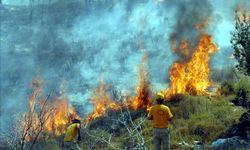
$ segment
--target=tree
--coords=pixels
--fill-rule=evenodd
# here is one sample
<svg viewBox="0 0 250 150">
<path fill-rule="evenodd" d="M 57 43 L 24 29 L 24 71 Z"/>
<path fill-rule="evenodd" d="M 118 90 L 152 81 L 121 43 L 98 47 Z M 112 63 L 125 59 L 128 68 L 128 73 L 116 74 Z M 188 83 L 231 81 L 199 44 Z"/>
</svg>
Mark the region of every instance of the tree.
<svg viewBox="0 0 250 150">
<path fill-rule="evenodd" d="M 238 63 L 236 66 L 237 69 L 242 73 L 246 75 L 250 76 L 250 15 L 246 12 L 236 11 L 235 14 L 236 14 L 235 30 L 232 34 L 232 38 L 231 41 L 234 51 L 234 56 Z"/>
</svg>

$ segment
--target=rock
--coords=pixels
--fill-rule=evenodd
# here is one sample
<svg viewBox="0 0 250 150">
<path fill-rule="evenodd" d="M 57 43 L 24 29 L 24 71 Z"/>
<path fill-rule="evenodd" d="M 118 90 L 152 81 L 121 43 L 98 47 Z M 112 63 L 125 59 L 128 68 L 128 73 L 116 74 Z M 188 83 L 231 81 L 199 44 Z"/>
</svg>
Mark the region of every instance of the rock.
<svg viewBox="0 0 250 150">
<path fill-rule="evenodd" d="M 194 141 L 194 143 L 192 147 L 192 150 L 199 150 L 204 149 L 204 143 L 200 141 Z"/>
<path fill-rule="evenodd" d="M 194 144 L 197 145 L 202 145 L 204 144 L 200 141 L 194 141 Z"/>
<path fill-rule="evenodd" d="M 184 141 L 181 142 L 177 144 L 182 148 L 187 148 L 191 147 L 189 144 Z"/>
<path fill-rule="evenodd" d="M 200 141 L 194 141 L 193 144 L 189 144 L 184 141 L 183 141 L 179 143 L 178 142 L 178 146 L 181 148 L 185 149 L 198 150 L 204 149 L 204 144 Z"/>
<path fill-rule="evenodd" d="M 212 142 L 211 146 L 209 147 L 215 150 L 221 150 L 234 149 L 238 148 L 237 149 L 241 148 L 244 149 L 250 148 L 249 141 L 246 140 L 238 136 L 235 136 L 231 138 L 217 139 L 216 141 Z"/>
</svg>

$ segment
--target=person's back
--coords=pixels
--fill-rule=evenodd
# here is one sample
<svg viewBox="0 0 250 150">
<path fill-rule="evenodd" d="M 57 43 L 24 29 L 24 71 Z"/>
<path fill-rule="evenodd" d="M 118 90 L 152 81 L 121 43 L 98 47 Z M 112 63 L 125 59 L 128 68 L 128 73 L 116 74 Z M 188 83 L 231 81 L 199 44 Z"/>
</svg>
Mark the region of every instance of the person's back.
<svg viewBox="0 0 250 150">
<path fill-rule="evenodd" d="M 169 123 L 169 119 L 173 116 L 172 115 L 168 107 L 162 104 L 157 104 L 153 106 L 152 106 L 150 110 L 150 116 L 151 114 L 153 118 L 152 121 L 153 119 L 153 124 L 154 128 L 168 128 Z"/>
<path fill-rule="evenodd" d="M 153 138 L 155 146 L 155 150 L 161 150 L 161 148 L 162 146 L 164 150 L 170 150 L 169 137 L 169 122 L 173 116 L 170 110 L 167 106 L 163 105 L 164 97 L 164 95 L 160 93 L 157 93 L 157 99 L 156 97 L 157 103 L 157 104 L 151 107 L 149 111 L 148 118 L 149 119 L 153 121 Z"/>
</svg>

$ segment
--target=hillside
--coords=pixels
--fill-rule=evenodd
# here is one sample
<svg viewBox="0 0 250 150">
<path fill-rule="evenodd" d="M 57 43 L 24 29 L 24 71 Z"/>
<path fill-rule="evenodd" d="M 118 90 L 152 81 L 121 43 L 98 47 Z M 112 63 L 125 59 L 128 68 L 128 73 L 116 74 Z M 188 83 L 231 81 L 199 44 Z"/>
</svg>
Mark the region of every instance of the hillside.
<svg viewBox="0 0 250 150">
<path fill-rule="evenodd" d="M 160 98 L 170 109 L 174 116 L 170 123 L 170 145 L 172 150 L 243 150 L 250 149 L 250 55 L 250 0 L 220 0 L 215 2 L 211 0 L 96 0 L 24 0 L 0 0 L 0 106 L 0 150 L 59 150 L 65 148 L 64 136 L 73 120 L 81 122 L 81 139 L 76 143 L 84 150 L 154 150 L 153 135 L 153 124 L 147 117 L 151 107 L 156 104 L 156 100 L 160 92 Z M 78 131 L 76 123 L 74 126 L 74 131 Z"/>
<path fill-rule="evenodd" d="M 245 78 L 236 83 L 225 82 L 218 91 L 220 95 L 209 97 L 201 96 L 177 95 L 171 99 L 171 101 L 166 103 L 170 108 L 174 116 L 170 126 L 171 149 L 193 149 L 197 150 L 202 149 L 245 149 L 249 148 L 249 110 L 246 105 L 240 105 L 234 102 L 244 96 L 242 89 L 249 92 L 250 89 L 249 78 Z M 152 122 L 146 118 L 147 113 L 144 109 L 134 111 L 126 108 L 119 110 L 108 110 L 105 116 L 99 117 L 87 124 L 82 124 L 81 134 L 82 138 L 79 144 L 82 149 L 106 150 L 117 149 L 153 149 L 152 136 Z M 59 149 L 63 147 L 63 135 L 58 137 L 46 137 L 42 140 L 39 140 L 36 144 L 36 149 Z M 225 143 L 221 142 L 219 145 L 217 139 L 222 140 L 227 139 L 233 143 Z M 246 98 L 241 100 L 249 103 L 249 93 Z M 1 147 L 6 149 L 9 147 Z"/>
</svg>

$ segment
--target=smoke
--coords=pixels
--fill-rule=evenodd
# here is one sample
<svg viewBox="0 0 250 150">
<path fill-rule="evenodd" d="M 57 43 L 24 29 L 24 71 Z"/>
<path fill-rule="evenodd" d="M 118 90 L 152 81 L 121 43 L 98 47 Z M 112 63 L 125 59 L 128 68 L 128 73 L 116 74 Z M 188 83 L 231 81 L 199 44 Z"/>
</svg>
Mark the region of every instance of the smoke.
<svg viewBox="0 0 250 150">
<path fill-rule="evenodd" d="M 23 6 L 27 6 L 31 3 L 38 4 L 45 4 L 45 3 L 47 4 L 56 2 L 58 0 L 0 0 L 1 3 L 2 1 L 2 4 L 7 5 Z"/>
<path fill-rule="evenodd" d="M 1 131 L 11 122 L 12 116 L 25 110 L 26 105 L 26 101 L 30 93 L 29 85 L 33 77 L 38 76 L 44 80 L 44 95 L 48 94 L 52 91 L 55 91 L 54 95 L 60 95 L 60 85 L 63 81 L 67 81 L 66 88 L 70 101 L 86 104 L 92 91 L 97 85 L 101 76 L 102 76 L 107 84 L 111 85 L 120 90 L 125 90 L 135 94 L 138 81 L 138 74 L 140 61 L 144 54 L 148 53 L 149 73 L 149 77 L 154 86 L 153 90 L 165 89 L 168 78 L 168 68 L 177 57 L 170 51 L 169 38 L 171 34 L 177 45 L 183 39 L 188 40 L 193 47 L 197 41 L 198 33 L 194 26 L 208 18 L 213 14 L 213 8 L 217 9 L 214 4 L 211 5 L 208 1 L 190 0 L 182 0 L 178 1 L 170 0 L 161 1 L 153 0 L 123 0 L 119 1 L 111 0 L 98 1 L 88 4 L 83 1 L 78 0 L 70 1 L 56 1 L 38 0 L 30 7 L 30 1 L 26 0 L 15 1 L 3 0 L 0 10 L 0 33 L 1 65 L 0 76 L 1 82 L 0 86 L 1 90 Z M 88 111 L 92 108 L 86 107 L 81 111 Z M 224 34 L 220 34 L 218 39 L 224 38 Z"/>
<path fill-rule="evenodd" d="M 129 1 L 124 1 L 117 4 L 110 10 L 105 10 L 101 13 L 88 16 L 82 16 L 77 19 L 78 21 L 73 28 L 71 32 L 73 37 L 77 40 L 77 42 L 83 43 L 83 49 L 90 52 L 84 56 L 84 60 L 92 60 L 90 61 L 84 61 L 79 64 L 81 68 L 81 74 L 91 85 L 95 84 L 100 75 L 100 73 L 104 75 L 108 83 L 113 83 L 119 87 L 119 89 L 123 89 L 134 88 L 136 83 L 132 84 L 126 81 L 130 79 L 137 82 L 137 66 L 139 63 L 142 56 L 145 52 L 149 53 L 149 62 L 152 69 L 151 72 L 155 74 L 151 77 L 160 82 L 165 80 L 167 72 L 165 69 L 171 62 L 173 57 L 171 55 L 167 42 L 169 29 L 168 26 L 169 22 L 167 17 L 171 16 L 166 12 L 164 5 L 159 5 L 153 1 L 149 1 L 145 3 L 139 3 L 129 7 Z M 164 68 L 164 70 L 158 72 L 159 68 Z"/>
<path fill-rule="evenodd" d="M 182 1 L 178 1 L 178 3 L 175 17 L 176 21 L 175 26 L 174 24 L 170 39 L 172 43 L 174 48 L 176 48 L 176 51 L 180 56 L 188 58 L 192 55 L 192 51 L 194 47 L 195 47 L 197 43 L 199 38 L 199 34 L 202 27 L 200 26 L 206 26 L 207 21 L 212 18 L 213 12 L 213 8 L 209 1 L 207 0 L 199 1 L 201 0 L 180 0 Z M 187 41 L 189 45 L 189 49 L 188 47 L 189 52 L 185 52 L 180 48 L 177 47 L 184 41 Z"/>
<path fill-rule="evenodd" d="M 168 7 L 163 3 L 159 3 L 151 1 L 137 1 L 107 2 L 106 7 L 94 3 L 87 6 L 80 2 L 58 2 L 50 4 L 27 6 L 3 5 L 1 12 L 1 76 L 1 122 L 5 122 L 0 126 L 3 131 L 14 115 L 22 112 L 26 106 L 26 101 L 31 91 L 29 85 L 32 78 L 38 76 L 44 80 L 44 95 L 48 94 L 52 91 L 56 92 L 52 95 L 60 95 L 60 85 L 63 81 L 67 81 L 66 88 L 70 101 L 74 101 L 83 104 L 87 103 L 92 90 L 96 87 L 101 76 L 102 76 L 108 85 L 113 85 L 116 89 L 129 91 L 135 93 L 138 80 L 138 74 L 140 61 L 144 53 L 148 53 L 149 58 L 150 78 L 153 83 L 166 83 L 168 68 L 174 58 L 169 49 L 168 43 L 169 27 L 171 23 L 168 18 L 173 16 L 166 11 L 173 9 Z M 91 108 L 85 108 L 81 111 L 86 111 Z M 157 87 L 164 89 L 166 85 Z"/>
<path fill-rule="evenodd" d="M 237 62 L 236 61 L 232 56 L 234 51 L 231 45 L 230 41 L 232 36 L 231 34 L 235 29 L 234 25 L 235 23 L 235 10 L 239 7 L 243 9 L 250 10 L 250 1 L 248 0 L 231 0 L 230 2 L 223 0 L 216 2 L 216 3 L 212 0 L 210 0 L 210 4 L 211 2 L 213 9 L 214 7 L 214 14 L 211 23 L 217 25 L 212 27 L 212 34 L 214 39 L 219 47 L 219 51 L 212 57 L 211 64 L 214 68 L 224 69 L 226 65 L 233 65 Z"/>
</svg>

